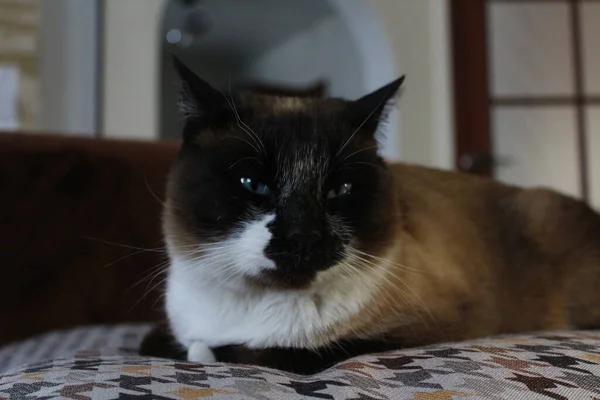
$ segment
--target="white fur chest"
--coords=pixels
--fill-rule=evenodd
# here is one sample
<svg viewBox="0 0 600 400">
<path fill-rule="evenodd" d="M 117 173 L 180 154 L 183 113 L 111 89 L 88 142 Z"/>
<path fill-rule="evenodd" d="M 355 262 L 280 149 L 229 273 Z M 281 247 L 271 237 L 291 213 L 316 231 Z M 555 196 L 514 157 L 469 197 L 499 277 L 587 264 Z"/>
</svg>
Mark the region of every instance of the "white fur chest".
<svg viewBox="0 0 600 400">
<path fill-rule="evenodd" d="M 255 348 L 278 346 L 311 348 L 323 345 L 336 338 L 326 337 L 325 331 L 335 324 L 345 321 L 359 312 L 365 305 L 371 294 L 364 286 L 355 286 L 336 277 L 337 285 L 328 288 L 327 295 L 321 295 L 317 289 L 297 291 L 286 291 L 260 290 L 249 287 L 240 280 L 238 287 L 221 285 L 215 282 L 200 279 L 197 269 L 194 274 L 187 265 L 174 261 L 169 273 L 166 297 L 166 307 L 172 330 L 177 340 L 188 349 L 193 342 L 203 342 L 212 347 L 233 344 L 242 344 Z"/>
</svg>

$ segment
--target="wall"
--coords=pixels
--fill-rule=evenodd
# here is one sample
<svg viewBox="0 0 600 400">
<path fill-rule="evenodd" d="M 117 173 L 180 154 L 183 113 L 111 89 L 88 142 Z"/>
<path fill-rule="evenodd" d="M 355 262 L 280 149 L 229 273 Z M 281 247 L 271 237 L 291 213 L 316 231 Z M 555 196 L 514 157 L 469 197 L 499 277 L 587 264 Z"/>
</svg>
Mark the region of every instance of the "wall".
<svg viewBox="0 0 600 400">
<path fill-rule="evenodd" d="M 402 72 L 407 74 L 406 88 L 399 103 L 402 139 L 399 145 L 404 160 L 443 167 L 452 166 L 452 128 L 450 93 L 449 37 L 447 33 L 447 0 L 378 0 L 370 2 L 379 14 L 389 35 L 396 57 L 399 76 Z M 158 18 L 163 5 L 163 0 L 106 0 L 105 56 L 104 113 L 103 117 L 106 135 L 111 136 L 126 136 L 142 138 L 156 138 L 158 134 L 158 123 L 156 113 L 156 96 L 158 84 L 158 48 L 155 41 L 158 31 Z"/>
<path fill-rule="evenodd" d="M 356 49 L 348 39 L 349 35 L 347 29 L 341 20 L 333 15 L 323 19 L 309 29 L 296 35 L 283 45 L 277 47 L 253 62 L 243 74 L 245 78 L 255 78 L 275 83 L 288 83 L 302 85 L 311 84 L 320 79 L 325 78 L 328 82 L 330 94 L 350 99 L 363 95 L 363 86 L 359 56 Z M 298 54 L 302 54 L 302 59 L 298 60 Z"/>
<path fill-rule="evenodd" d="M 160 15 L 163 5 L 163 0 L 105 0 L 104 29 L 104 82 L 103 86 L 104 100 L 102 120 L 103 132 L 106 137 L 123 137 L 145 139 L 158 137 L 158 108 L 157 104 L 159 56 L 157 43 L 160 30 Z"/>
<path fill-rule="evenodd" d="M 35 0 L 40 4 L 42 17 L 39 36 L 40 90 L 36 94 L 41 101 L 39 129 L 46 131 L 92 136 L 100 130 L 98 110 L 101 106 L 99 95 L 100 70 L 99 65 L 100 46 L 99 41 L 99 0 Z"/>
</svg>

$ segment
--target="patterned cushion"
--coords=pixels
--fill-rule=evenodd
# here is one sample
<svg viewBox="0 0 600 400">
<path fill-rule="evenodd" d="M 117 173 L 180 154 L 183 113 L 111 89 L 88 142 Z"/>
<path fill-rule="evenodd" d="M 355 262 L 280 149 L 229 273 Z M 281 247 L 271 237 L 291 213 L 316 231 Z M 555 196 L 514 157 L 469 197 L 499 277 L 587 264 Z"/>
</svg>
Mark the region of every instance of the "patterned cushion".
<svg viewBox="0 0 600 400">
<path fill-rule="evenodd" d="M 120 350 L 129 351 L 137 349 L 144 336 L 149 331 L 150 325 L 136 325 L 100 326 L 83 327 L 70 330 L 52 332 L 48 334 L 38 336 L 22 342 L 0 348 L 0 374 L 12 369 L 28 364 L 35 363 L 46 360 L 61 359 L 72 357 L 82 351 L 91 350 L 103 350 L 114 353 Z"/>
<path fill-rule="evenodd" d="M 355 358 L 315 376 L 305 377 L 258 367 L 222 364 L 205 366 L 191 363 L 140 357 L 136 355 L 136 347 L 147 328 L 143 326 L 121 326 L 113 328 L 89 328 L 51 334 L 0 350 L 0 358 L 10 356 L 12 360 L 1 364 L 13 368 L 0 377 L 0 399 L 60 398 L 75 399 L 182 399 L 219 398 L 244 399 L 414 399 L 424 400 L 461 399 L 600 399 L 600 332 L 581 332 L 512 336 L 453 344 L 439 345 Z M 38 361 L 15 369 L 15 363 L 23 361 L 26 354 Z"/>
</svg>

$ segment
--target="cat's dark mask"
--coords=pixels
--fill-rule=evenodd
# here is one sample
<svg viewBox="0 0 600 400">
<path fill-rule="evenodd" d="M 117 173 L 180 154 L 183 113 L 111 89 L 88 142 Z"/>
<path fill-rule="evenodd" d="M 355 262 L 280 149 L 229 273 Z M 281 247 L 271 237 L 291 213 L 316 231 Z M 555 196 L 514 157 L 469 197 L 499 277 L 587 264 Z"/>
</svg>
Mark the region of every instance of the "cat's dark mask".
<svg viewBox="0 0 600 400">
<path fill-rule="evenodd" d="M 219 91 L 198 77 L 181 63 L 174 60 L 180 76 L 180 107 L 183 118 L 183 142 L 181 152 L 171 174 L 168 207 L 165 217 L 166 236 L 173 254 L 180 257 L 193 254 L 200 268 L 229 279 L 239 276 L 271 286 L 295 288 L 308 286 L 319 272 L 340 264 L 340 268 L 356 266 L 348 264 L 381 247 L 393 230 L 395 204 L 391 176 L 378 152 L 376 135 L 387 108 L 403 82 L 401 78 L 357 100 L 275 97 L 239 92 Z"/>
</svg>

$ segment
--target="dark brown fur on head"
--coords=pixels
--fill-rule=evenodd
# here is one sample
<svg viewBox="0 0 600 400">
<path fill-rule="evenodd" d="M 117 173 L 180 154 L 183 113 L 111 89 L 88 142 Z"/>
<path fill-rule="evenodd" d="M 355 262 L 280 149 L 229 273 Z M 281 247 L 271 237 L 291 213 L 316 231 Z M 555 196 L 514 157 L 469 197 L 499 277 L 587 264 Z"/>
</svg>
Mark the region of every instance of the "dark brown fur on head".
<svg viewBox="0 0 600 400">
<path fill-rule="evenodd" d="M 357 249 L 368 250 L 379 246 L 392 231 L 395 204 L 390 172 L 378 153 L 377 132 L 389 102 L 400 88 L 402 78 L 356 101 L 334 99 L 266 96 L 247 92 L 225 93 L 213 88 L 176 60 L 175 64 L 181 76 L 181 92 L 180 105 L 184 115 L 183 144 L 171 178 L 166 224 L 183 237 L 197 243 L 213 243 L 235 235 L 245 223 L 270 215 L 275 217 L 267 224 L 272 237 L 264 251 L 265 255 L 276 264 L 276 268 L 263 271 L 259 276 L 249 276 L 250 280 L 266 285 L 294 288 L 309 285 L 319 271 L 330 268 L 343 258 L 349 245 Z M 253 192 L 240 183 L 243 178 L 269 193 Z M 332 195 L 349 188 L 342 197 Z"/>
</svg>

